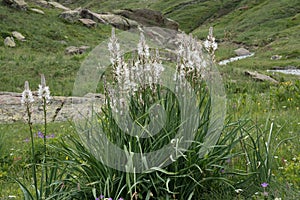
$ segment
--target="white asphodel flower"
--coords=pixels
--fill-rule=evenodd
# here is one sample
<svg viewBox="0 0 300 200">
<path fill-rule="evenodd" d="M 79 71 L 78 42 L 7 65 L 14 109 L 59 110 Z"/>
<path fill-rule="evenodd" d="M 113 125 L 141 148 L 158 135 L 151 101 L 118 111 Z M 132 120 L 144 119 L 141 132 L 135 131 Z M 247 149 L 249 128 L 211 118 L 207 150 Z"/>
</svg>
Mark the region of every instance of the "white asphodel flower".
<svg viewBox="0 0 300 200">
<path fill-rule="evenodd" d="M 140 36 L 140 40 L 137 47 L 138 49 L 138 55 L 146 58 L 149 58 L 150 54 L 149 49 L 149 47 L 146 43 L 146 41 L 143 33 L 141 31 Z"/>
<path fill-rule="evenodd" d="M 21 103 L 24 104 L 30 104 L 34 102 L 34 100 L 31 90 L 30 90 L 28 81 L 25 81 L 24 90 L 22 93 Z"/>
<path fill-rule="evenodd" d="M 38 92 L 38 96 L 40 99 L 44 99 L 45 97 L 46 103 L 49 103 L 52 97 L 50 95 L 50 91 L 48 86 L 46 86 L 46 83 L 44 74 L 41 74 L 41 84 L 39 86 Z"/>
<path fill-rule="evenodd" d="M 205 47 L 207 51 L 211 53 L 215 51 L 218 47 L 217 43 L 215 41 L 215 37 L 213 35 L 213 27 L 210 27 L 209 31 L 209 35 L 208 35 L 206 40 L 204 42 L 204 47 Z"/>
<path fill-rule="evenodd" d="M 112 28 L 111 36 L 109 40 L 108 46 L 108 50 L 110 51 L 111 56 L 110 60 L 113 66 L 114 65 L 117 63 L 121 63 L 121 57 L 120 44 L 119 44 L 117 39 L 115 35 L 115 30 L 116 29 Z"/>
</svg>

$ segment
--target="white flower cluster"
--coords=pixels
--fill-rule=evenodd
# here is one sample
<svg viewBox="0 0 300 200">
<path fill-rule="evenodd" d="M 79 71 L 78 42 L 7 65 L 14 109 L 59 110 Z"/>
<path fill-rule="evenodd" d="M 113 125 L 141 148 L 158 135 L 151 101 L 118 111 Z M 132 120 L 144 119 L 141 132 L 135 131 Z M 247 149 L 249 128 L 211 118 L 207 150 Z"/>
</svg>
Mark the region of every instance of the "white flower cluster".
<svg viewBox="0 0 300 200">
<path fill-rule="evenodd" d="M 126 93 L 130 91 L 137 91 L 139 87 L 146 87 L 147 85 L 153 89 L 157 83 L 159 85 L 161 73 L 164 69 L 159 59 L 159 53 L 157 49 L 155 54 L 151 56 L 149 47 L 146 43 L 143 33 L 140 33 L 140 40 L 137 46 L 138 59 L 133 59 L 132 63 L 125 62 L 122 55 L 121 57 L 120 46 L 115 35 L 114 29 L 112 29 L 112 34 L 108 45 L 108 49 L 111 55 L 111 61 L 113 68 L 113 72 L 114 78 L 118 85 L 119 92 Z"/>
<path fill-rule="evenodd" d="M 218 45 L 215 41 L 215 37 L 213 35 L 213 27 L 210 27 L 209 32 L 209 33 L 206 40 L 204 42 L 204 46 L 206 50 L 210 53 L 213 58 L 214 61 L 214 53 L 218 47 Z"/>
<path fill-rule="evenodd" d="M 146 42 L 144 34 L 140 32 L 140 39 L 137 45 L 137 55 L 132 54 L 132 60 L 126 61 L 120 51 L 120 46 L 116 37 L 114 29 L 112 29 L 112 34 L 110 40 L 108 44 L 108 50 L 110 51 L 111 59 L 110 59 L 113 69 L 113 75 L 116 82 L 115 88 L 113 91 L 110 87 L 108 90 L 111 102 L 111 105 L 116 112 L 122 113 L 122 110 L 126 110 L 126 100 L 132 92 L 136 92 L 140 89 L 145 89 L 149 87 L 154 91 L 160 82 L 160 78 L 164 68 L 160 61 L 159 56 L 159 52 L 158 50 L 151 52 L 149 47 Z"/>
<path fill-rule="evenodd" d="M 27 104 L 28 105 L 34 102 L 34 100 L 31 90 L 30 90 L 28 81 L 25 81 L 24 90 L 22 93 L 21 103 L 23 104 Z"/>
<path fill-rule="evenodd" d="M 192 37 L 192 35 L 186 36 L 188 35 L 181 35 L 179 38 L 179 47 L 177 51 L 177 63 L 176 67 L 177 69 L 174 78 L 174 80 L 180 80 L 184 79 L 188 77 L 197 78 L 202 76 L 205 69 L 207 65 L 206 60 L 203 56 L 202 45 L 196 39 Z"/>
<path fill-rule="evenodd" d="M 42 73 L 41 78 L 41 84 L 39 86 L 38 93 L 38 97 L 41 99 L 45 99 L 47 104 L 48 103 L 49 103 L 52 97 L 50 95 L 50 91 L 48 86 L 46 86 L 45 76 Z M 24 104 L 30 105 L 31 104 L 35 101 L 34 100 L 31 90 L 30 90 L 28 81 L 25 81 L 24 90 L 22 93 L 21 103 Z"/>
<path fill-rule="evenodd" d="M 50 91 L 48 86 L 46 86 L 46 83 L 44 74 L 41 74 L 41 84 L 39 84 L 38 95 L 39 98 L 43 100 L 44 98 L 46 101 L 46 103 L 49 103 L 52 97 L 50 95 Z"/>
</svg>

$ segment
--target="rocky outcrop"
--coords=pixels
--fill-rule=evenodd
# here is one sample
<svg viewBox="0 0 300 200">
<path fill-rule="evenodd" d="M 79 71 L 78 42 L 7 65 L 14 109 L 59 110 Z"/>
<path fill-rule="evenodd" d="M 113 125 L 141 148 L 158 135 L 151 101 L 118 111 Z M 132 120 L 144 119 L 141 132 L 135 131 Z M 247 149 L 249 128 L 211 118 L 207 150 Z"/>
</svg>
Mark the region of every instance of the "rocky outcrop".
<svg viewBox="0 0 300 200">
<path fill-rule="evenodd" d="M 81 17 L 81 10 L 68 10 L 63 12 L 58 16 L 61 18 L 62 18 L 67 21 L 72 22 L 78 21 Z"/>
<path fill-rule="evenodd" d="M 16 8 L 22 10 L 27 10 L 27 3 L 23 0 L 3 0 L 3 3 L 10 6 L 11 7 Z"/>
<path fill-rule="evenodd" d="M 121 16 L 113 14 L 108 13 L 106 14 L 101 14 L 99 15 L 101 19 L 103 19 L 106 23 L 111 25 L 119 29 L 124 30 L 128 30 L 132 28 L 136 28 L 138 25 L 139 24 L 135 21 L 128 19 L 125 18 Z"/>
<path fill-rule="evenodd" d="M 81 17 L 83 18 L 90 19 L 96 22 L 100 23 L 109 24 L 119 29 L 123 30 L 127 30 L 131 28 L 135 28 L 139 25 L 138 24 L 137 22 L 126 18 L 122 16 L 110 13 L 103 13 L 101 14 L 93 12 L 87 9 L 83 9 L 81 12 Z"/>
<path fill-rule="evenodd" d="M 87 51 L 87 49 L 91 48 L 88 46 L 82 46 L 78 47 L 72 46 L 70 46 L 66 48 L 65 52 L 68 56 L 69 55 L 81 54 Z"/>
<path fill-rule="evenodd" d="M 245 75 L 249 76 L 255 80 L 258 81 L 266 81 L 277 84 L 278 82 L 278 81 L 274 79 L 269 76 L 262 74 L 259 73 L 255 71 L 256 72 L 246 71 L 245 70 Z"/>
<path fill-rule="evenodd" d="M 15 41 L 14 41 L 13 37 L 6 37 L 4 40 L 4 45 L 8 47 L 15 47 L 16 45 Z"/>
<path fill-rule="evenodd" d="M 100 14 L 93 12 L 87 9 L 83 9 L 83 11 L 82 9 L 80 13 L 81 17 L 81 18 L 90 19 L 96 22 L 105 24 L 106 22 L 106 21 L 102 19 Z"/>
<path fill-rule="evenodd" d="M 119 29 L 124 30 L 128 30 L 132 28 L 137 28 L 139 25 L 144 26 L 153 26 L 164 27 L 169 29 L 178 30 L 178 23 L 174 21 L 163 16 L 160 12 L 147 9 L 127 10 L 121 10 L 114 13 L 96 13 L 91 11 L 87 9 L 82 9 L 81 8 L 74 10 L 69 10 L 65 11 L 58 16 L 70 22 L 80 21 L 80 22 L 89 27 L 94 27 L 96 24 L 93 22 L 105 24 L 109 24 Z"/>
<path fill-rule="evenodd" d="M 125 10 L 120 10 L 114 11 L 114 14 L 120 15 L 127 18 L 135 21 L 144 26 L 154 26 L 163 27 L 175 30 L 178 30 L 179 24 L 176 22 L 172 20 L 165 17 L 161 12 L 148 9 L 138 9 L 134 10 L 128 9 L 123 9 Z"/>
<path fill-rule="evenodd" d="M 47 119 L 49 122 L 54 121 L 65 121 L 75 119 L 83 119 L 91 114 L 92 108 L 100 112 L 101 105 L 103 105 L 104 97 L 100 94 L 96 95 L 89 95 L 85 97 L 70 97 L 54 96 L 49 105 L 47 105 Z M 20 103 L 21 95 L 20 93 L 4 92 L 0 92 L 0 123 L 12 123 L 17 121 L 24 122 L 27 120 L 26 108 Z M 32 123 L 43 123 L 43 112 L 42 107 L 38 98 L 34 96 L 35 101 L 31 108 L 32 108 Z"/>
<path fill-rule="evenodd" d="M 47 2 L 49 6 L 50 5 L 53 7 L 66 11 L 70 10 L 70 8 L 66 7 L 61 4 L 57 2 L 52 1 L 48 1 L 50 2 Z"/>
</svg>

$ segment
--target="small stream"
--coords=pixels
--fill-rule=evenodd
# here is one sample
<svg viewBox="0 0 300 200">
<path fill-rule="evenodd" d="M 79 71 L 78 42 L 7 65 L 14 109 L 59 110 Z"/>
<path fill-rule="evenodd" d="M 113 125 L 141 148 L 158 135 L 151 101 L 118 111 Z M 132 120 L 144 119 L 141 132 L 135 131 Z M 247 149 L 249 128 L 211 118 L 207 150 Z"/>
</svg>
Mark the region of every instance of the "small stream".
<svg viewBox="0 0 300 200">
<path fill-rule="evenodd" d="M 287 68 L 287 69 L 282 68 L 284 69 L 277 69 L 267 70 L 267 72 L 275 72 L 287 74 L 296 75 L 300 76 L 300 69 L 293 68 L 291 69 Z M 254 55 L 254 53 L 251 53 L 251 54 L 240 56 L 233 57 L 225 60 L 220 61 L 218 64 L 221 65 L 225 65 L 234 61 L 235 61 L 243 59 L 250 57 Z"/>
<path fill-rule="evenodd" d="M 234 57 L 224 60 L 221 61 L 217 64 L 221 65 L 225 65 L 231 62 L 239 60 L 246 58 L 251 57 L 255 54 L 253 53 L 250 54 L 241 56 L 238 56 Z"/>
<path fill-rule="evenodd" d="M 277 72 L 287 74 L 297 75 L 300 76 L 300 69 L 276 69 L 272 70 L 267 70 L 267 72 Z"/>
</svg>

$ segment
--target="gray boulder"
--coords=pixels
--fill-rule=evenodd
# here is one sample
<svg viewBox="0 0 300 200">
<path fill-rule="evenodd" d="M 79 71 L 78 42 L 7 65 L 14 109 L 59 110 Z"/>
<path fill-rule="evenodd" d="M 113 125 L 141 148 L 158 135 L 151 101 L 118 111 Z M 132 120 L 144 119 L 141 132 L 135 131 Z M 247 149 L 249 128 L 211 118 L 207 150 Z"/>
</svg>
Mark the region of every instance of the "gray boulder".
<svg viewBox="0 0 300 200">
<path fill-rule="evenodd" d="M 100 14 L 100 17 L 107 23 L 119 29 L 124 30 L 129 30 L 131 28 L 135 28 L 139 25 L 138 24 L 137 22 L 118 15 L 107 13 L 109 14 Z"/>
<path fill-rule="evenodd" d="M 245 70 L 245 75 L 249 76 L 255 80 L 258 81 L 266 81 L 277 84 L 278 82 L 278 81 L 274 79 L 269 76 L 262 74 L 259 73 L 255 71 L 256 72 L 246 71 Z"/>
<path fill-rule="evenodd" d="M 13 31 L 12 34 L 13 37 L 20 41 L 25 41 L 25 37 L 20 33 L 16 31 Z"/>
<path fill-rule="evenodd" d="M 85 51 L 91 47 L 88 46 L 82 46 L 78 47 L 72 46 L 70 46 L 66 48 L 65 53 L 68 55 L 83 54 L 81 53 L 87 52 Z"/>
<path fill-rule="evenodd" d="M 122 16 L 110 13 L 106 13 L 98 14 L 100 13 L 95 13 L 87 9 L 83 9 L 81 12 L 81 17 L 84 18 L 93 20 L 93 21 L 105 24 L 109 24 L 119 29 L 123 30 L 127 30 L 131 28 L 135 28 L 139 25 L 138 24 L 136 21 L 128 19 Z"/>
<path fill-rule="evenodd" d="M 35 4 L 36 4 L 41 7 L 48 8 L 52 7 L 50 6 L 52 5 L 48 4 L 48 1 L 42 0 L 35 0 Z"/>
<path fill-rule="evenodd" d="M 114 11 L 114 14 L 120 15 L 127 18 L 135 21 L 143 25 L 144 26 L 154 26 L 163 27 L 175 30 L 178 30 L 179 26 L 179 24 L 173 20 L 166 18 L 161 12 L 148 9 L 138 9 L 134 10 L 128 9 L 123 9 L 125 10 L 120 10 Z"/>
<path fill-rule="evenodd" d="M 235 50 L 234 51 L 237 56 L 244 56 L 249 55 L 252 53 L 250 51 L 244 48 L 240 48 Z"/>
<path fill-rule="evenodd" d="M 11 7 L 16 8 L 22 10 L 27 10 L 27 3 L 23 0 L 3 0 L 4 4 L 9 5 Z"/>
<path fill-rule="evenodd" d="M 13 37 L 6 37 L 4 41 L 4 45 L 8 47 L 15 47 L 16 45 L 15 41 L 14 41 Z"/>
<path fill-rule="evenodd" d="M 48 4 L 55 8 L 56 8 L 67 11 L 71 9 L 70 8 L 66 7 L 61 4 L 57 2 L 51 1 L 49 1 Z"/>
<path fill-rule="evenodd" d="M 65 19 L 65 20 L 70 22 L 74 22 L 79 20 L 81 16 L 80 17 L 81 10 L 68 10 L 63 12 L 58 16 L 61 18 Z"/>
</svg>

